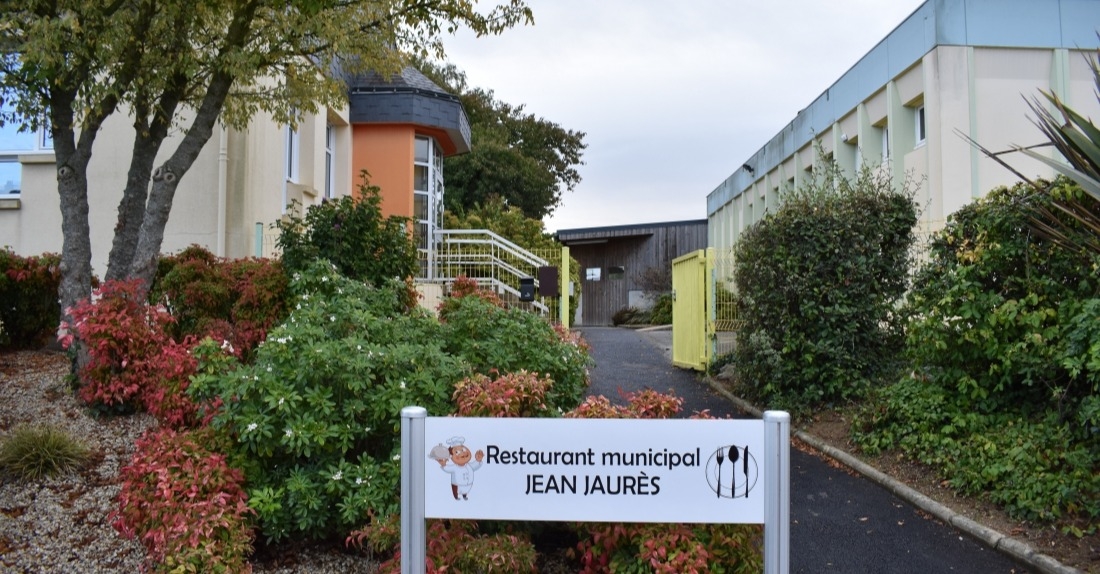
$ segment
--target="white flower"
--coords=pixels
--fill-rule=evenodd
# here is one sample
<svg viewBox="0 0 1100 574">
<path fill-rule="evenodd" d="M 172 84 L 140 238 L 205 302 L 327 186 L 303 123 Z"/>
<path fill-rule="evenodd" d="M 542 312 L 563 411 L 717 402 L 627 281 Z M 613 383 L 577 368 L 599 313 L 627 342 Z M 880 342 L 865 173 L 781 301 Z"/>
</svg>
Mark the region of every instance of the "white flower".
<svg viewBox="0 0 1100 574">
<path fill-rule="evenodd" d="M 333 475 L 332 476 L 332 480 L 337 481 L 341 480 L 342 478 L 342 471 L 338 471 Z"/>
<path fill-rule="evenodd" d="M 268 366 L 266 369 L 267 372 L 270 373 L 272 372 L 272 367 Z"/>
<path fill-rule="evenodd" d="M 276 339 L 278 343 L 282 344 L 286 344 L 287 340 L 288 339 L 284 338 L 281 337 Z"/>
<path fill-rule="evenodd" d="M 284 398 L 280 398 L 278 401 L 278 405 L 283 405 L 285 401 L 285 399 Z"/>
<path fill-rule="evenodd" d="M 403 381 L 401 381 L 399 386 L 402 390 L 406 389 L 406 383 Z"/>
<path fill-rule="evenodd" d="M 322 276 L 322 282 L 328 282 L 329 279 L 328 276 L 324 276 L 323 278 Z"/>
<path fill-rule="evenodd" d="M 250 432 L 254 431 L 258 428 L 258 424 L 254 422 L 248 425 L 246 429 L 246 432 Z"/>
<path fill-rule="evenodd" d="M 396 461 L 400 460 L 400 454 L 395 454 L 392 458 L 392 460 Z"/>
<path fill-rule="evenodd" d="M 338 294 L 343 294 L 343 292 L 342 288 L 338 288 Z"/>
<path fill-rule="evenodd" d="M 372 427 L 368 427 L 370 426 L 366 427 L 365 426 L 364 431 L 365 433 L 369 433 L 370 432 Z"/>
<path fill-rule="evenodd" d="M 365 482 L 361 479 L 363 478 L 356 478 L 355 483 L 357 485 L 361 485 Z"/>
<path fill-rule="evenodd" d="M 361 345 L 357 345 L 357 349 L 358 351 L 362 351 L 362 347 Z"/>
<path fill-rule="evenodd" d="M 335 316 L 330 316 L 330 322 L 335 322 L 336 319 Z"/>
<path fill-rule="evenodd" d="M 285 436 L 289 438 L 290 437 L 292 437 L 294 433 L 292 429 L 288 427 L 285 431 Z"/>
<path fill-rule="evenodd" d="M 298 303 L 296 306 L 297 311 L 302 309 L 301 303 Z"/>
</svg>

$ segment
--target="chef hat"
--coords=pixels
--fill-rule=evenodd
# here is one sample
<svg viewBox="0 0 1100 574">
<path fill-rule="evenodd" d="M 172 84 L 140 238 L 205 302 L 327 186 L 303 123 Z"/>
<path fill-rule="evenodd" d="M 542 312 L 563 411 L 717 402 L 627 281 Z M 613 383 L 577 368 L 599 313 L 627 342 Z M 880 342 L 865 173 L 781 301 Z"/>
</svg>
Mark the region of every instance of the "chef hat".
<svg viewBox="0 0 1100 574">
<path fill-rule="evenodd" d="M 464 437 L 458 436 L 454 436 L 447 440 L 447 444 L 452 447 L 456 446 L 463 445 L 465 441 Z"/>
</svg>

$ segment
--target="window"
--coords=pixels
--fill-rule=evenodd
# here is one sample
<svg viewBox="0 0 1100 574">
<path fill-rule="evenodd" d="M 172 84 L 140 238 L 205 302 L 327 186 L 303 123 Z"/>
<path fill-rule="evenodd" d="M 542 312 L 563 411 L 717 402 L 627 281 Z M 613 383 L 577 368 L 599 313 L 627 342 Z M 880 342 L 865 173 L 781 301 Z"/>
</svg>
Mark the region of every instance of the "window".
<svg viewBox="0 0 1100 574">
<path fill-rule="evenodd" d="M 620 280 L 624 279 L 625 275 L 625 268 L 621 266 L 612 266 L 608 268 L 608 280 Z"/>
<path fill-rule="evenodd" d="M 0 155 L 0 196 L 16 194 L 20 194 L 21 188 L 21 165 L 15 157 L 10 158 Z"/>
<path fill-rule="evenodd" d="M 330 124 L 326 124 L 326 131 L 325 156 L 325 167 L 324 198 L 334 198 L 334 183 L 335 161 L 334 155 L 335 143 L 335 128 Z"/>
<path fill-rule="evenodd" d="M 587 268 L 585 275 L 587 281 L 600 281 L 601 275 L 601 268 L 595 267 L 593 268 Z"/>
<path fill-rule="evenodd" d="M 416 235 L 421 255 L 421 272 L 424 277 L 431 277 L 435 274 L 431 258 L 434 250 L 434 240 L 435 230 L 442 228 L 443 194 L 443 158 L 442 149 L 435 140 L 427 136 L 417 135 L 414 141 L 413 196 L 414 201 L 412 218 L 416 229 Z"/>
<path fill-rule="evenodd" d="M 0 113 L 7 121 L 6 125 L 0 127 L 0 196 L 12 196 L 21 194 L 21 184 L 22 166 L 17 157 L 21 154 L 48 152 L 53 149 L 53 140 L 48 125 L 44 125 L 33 131 L 21 129 L 19 117 L 15 115 L 14 110 L 4 106 L 0 106 Z"/>
<path fill-rule="evenodd" d="M 300 135 L 296 128 L 289 126 L 287 127 L 286 148 L 286 180 L 297 184 L 299 177 L 300 147 Z"/>
<path fill-rule="evenodd" d="M 914 118 L 915 116 L 915 124 L 916 144 L 920 145 L 926 142 L 925 107 L 922 105 L 915 110 Z"/>
<path fill-rule="evenodd" d="M 888 126 L 884 126 L 881 130 L 882 139 L 881 144 L 881 157 L 884 162 L 889 159 L 890 155 L 889 136 L 889 130 Z"/>
</svg>

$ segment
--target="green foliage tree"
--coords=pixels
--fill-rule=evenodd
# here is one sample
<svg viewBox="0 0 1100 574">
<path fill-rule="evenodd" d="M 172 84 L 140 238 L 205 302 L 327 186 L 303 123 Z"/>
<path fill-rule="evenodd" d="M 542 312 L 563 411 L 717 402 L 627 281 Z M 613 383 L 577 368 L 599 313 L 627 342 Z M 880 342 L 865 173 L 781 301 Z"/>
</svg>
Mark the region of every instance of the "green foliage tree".
<svg viewBox="0 0 1100 574">
<path fill-rule="evenodd" d="M 552 213 L 561 202 L 563 192 L 574 190 L 581 180 L 577 167 L 583 164 L 584 132 L 568 130 L 555 123 L 526 112 L 523 105 L 514 106 L 497 100 L 493 91 L 468 86 L 465 74 L 452 64 L 443 65 L 421 64 L 422 71 L 435 82 L 460 98 L 471 125 L 472 149 L 470 153 L 447 158 L 444 165 L 447 186 L 444 198 L 446 209 L 454 211 L 469 210 L 488 203 L 492 197 L 503 198 L 506 205 L 519 208 L 527 217 L 539 220 Z"/>
<path fill-rule="evenodd" d="M 11 0 L 0 5 L 0 103 L 15 111 L 0 120 L 30 129 L 48 126 L 54 142 L 63 227 L 61 308 L 65 310 L 91 293 L 91 253 L 88 214 L 88 167 L 98 131 L 109 117 L 125 108 L 134 125 L 133 150 L 106 278 L 137 277 L 150 286 L 176 188 L 220 122 L 242 128 L 256 112 L 270 113 L 279 122 L 293 124 L 302 115 L 345 100 L 346 90 L 340 75 L 329 70 L 397 72 L 408 54 L 443 56 L 442 35 L 464 26 L 479 34 L 496 34 L 520 22 L 533 21 L 525 0 L 508 0 L 483 13 L 468 0 L 173 0 L 169 1 L 121 0 L 115 2 Z M 153 169 L 166 137 L 173 130 L 184 134 L 179 144 Z"/>
<path fill-rule="evenodd" d="M 735 249 L 734 279 L 737 295 L 736 363 L 739 380 L 765 400 L 795 408 L 857 397 L 896 366 L 902 340 L 895 306 L 906 291 L 918 211 L 909 189 L 895 190 L 887 174 L 864 169 L 853 180 L 845 177 L 834 163 L 824 161 L 819 177 L 799 190 L 787 190 L 779 209 L 745 231 Z"/>
<path fill-rule="evenodd" d="M 284 221 L 277 222 L 276 227 L 281 231 L 276 244 L 282 252 L 283 263 L 288 273 L 301 272 L 319 259 L 328 259 L 343 276 L 380 286 L 392 279 L 403 281 L 415 275 L 418 267 L 417 250 L 408 232 L 408 218 L 382 215 L 380 188 L 367 184 L 366 173 L 355 197 L 347 196 L 309 207 L 303 217 L 294 209 Z"/>
</svg>

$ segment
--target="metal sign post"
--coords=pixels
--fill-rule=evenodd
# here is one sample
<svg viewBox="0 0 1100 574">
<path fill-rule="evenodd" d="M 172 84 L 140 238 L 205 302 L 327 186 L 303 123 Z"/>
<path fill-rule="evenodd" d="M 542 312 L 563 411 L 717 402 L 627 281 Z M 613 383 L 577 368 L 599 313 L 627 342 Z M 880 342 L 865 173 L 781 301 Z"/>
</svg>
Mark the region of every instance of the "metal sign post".
<svg viewBox="0 0 1100 574">
<path fill-rule="evenodd" d="M 426 566 L 426 529 L 424 496 L 425 470 L 424 430 L 427 411 L 422 407 L 413 406 L 403 408 L 401 412 L 401 499 L 400 503 L 401 515 L 400 519 L 401 529 L 401 574 L 424 574 Z"/>
</svg>

